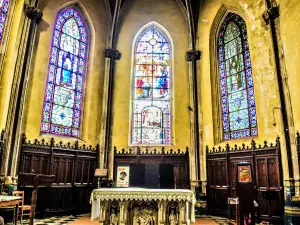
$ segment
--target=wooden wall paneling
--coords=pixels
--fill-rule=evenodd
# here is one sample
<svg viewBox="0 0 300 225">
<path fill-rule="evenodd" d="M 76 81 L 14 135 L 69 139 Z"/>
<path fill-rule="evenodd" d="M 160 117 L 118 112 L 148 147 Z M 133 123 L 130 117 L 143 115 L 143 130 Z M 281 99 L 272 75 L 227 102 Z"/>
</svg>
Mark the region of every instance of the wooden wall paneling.
<svg viewBox="0 0 300 225">
<path fill-rule="evenodd" d="M 76 182 L 77 184 L 81 184 L 82 176 L 82 170 L 83 164 L 84 162 L 82 158 L 78 158 L 78 162 L 76 170 Z"/>
<path fill-rule="evenodd" d="M 37 213 L 43 214 L 43 212 L 50 215 L 55 215 L 60 212 L 66 212 L 70 213 L 75 211 L 81 213 L 90 211 L 89 198 L 92 191 L 96 186 L 94 175 L 95 168 L 97 167 L 99 146 L 98 145 L 94 148 L 84 146 L 80 147 L 76 141 L 74 147 L 68 142 L 65 146 L 61 142 L 56 145 L 53 137 L 50 141 L 50 145 L 43 140 L 40 143 L 37 139 L 32 143 L 24 138 L 22 145 L 19 172 L 32 172 L 33 169 L 35 173 L 52 174 L 56 176 L 55 181 L 51 188 L 40 188 L 37 205 Z M 31 193 L 31 188 L 25 188 L 25 190 L 29 200 L 30 198 L 29 193 Z"/>
<path fill-rule="evenodd" d="M 257 201 L 263 218 L 270 221 L 275 220 L 283 221 L 283 213 L 284 205 L 282 172 L 279 137 L 276 140 L 276 145 L 270 144 L 268 145 L 266 141 L 261 145 L 256 146 L 255 141 L 252 141 L 250 147 L 243 145 L 239 147 L 236 145 L 231 149 L 227 143 L 225 149 L 218 147 L 211 150 L 207 147 L 207 182 L 208 212 L 214 215 L 220 215 L 227 216 L 226 207 L 227 209 L 227 197 L 235 197 L 236 169 L 236 164 L 242 161 L 251 162 L 253 166 L 253 174 L 257 189 L 256 194 Z M 272 200 L 266 200 L 263 196 L 260 190 L 276 190 L 276 198 Z M 300 140 L 299 133 L 297 138 Z M 226 192 L 226 184 L 228 188 Z"/>
<path fill-rule="evenodd" d="M 115 170 L 114 179 L 116 179 L 116 169 L 119 165 L 123 165 L 127 164 L 128 165 L 136 163 L 139 164 L 171 164 L 174 166 L 173 170 L 176 177 L 176 188 L 189 188 L 189 164 L 188 147 L 185 151 L 180 150 L 176 151 L 165 152 L 163 146 L 160 151 L 154 150 L 150 151 L 146 149 L 146 152 L 142 152 L 138 146 L 136 149 L 130 149 L 126 152 L 123 148 L 119 153 L 115 147 L 113 152 L 115 152 L 114 156 Z"/>
</svg>

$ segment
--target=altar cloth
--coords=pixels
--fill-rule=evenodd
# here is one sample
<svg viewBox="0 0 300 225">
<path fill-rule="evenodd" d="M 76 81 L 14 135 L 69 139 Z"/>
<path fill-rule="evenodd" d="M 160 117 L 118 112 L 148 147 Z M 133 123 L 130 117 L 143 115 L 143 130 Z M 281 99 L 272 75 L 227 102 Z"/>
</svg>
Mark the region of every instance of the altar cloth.
<svg viewBox="0 0 300 225">
<path fill-rule="evenodd" d="M 187 207 L 186 208 L 188 214 L 190 209 L 192 223 L 195 221 L 195 206 L 196 200 L 193 191 L 186 189 L 156 189 L 134 188 L 99 188 L 101 189 L 96 189 L 91 193 L 90 200 L 91 205 L 92 203 L 91 220 L 92 220 L 100 216 L 100 201 L 111 201 L 115 200 L 120 201 L 152 201 L 150 200 L 159 201 L 182 201 L 186 202 Z M 188 207 L 190 202 L 191 206 L 192 207 Z"/>
</svg>

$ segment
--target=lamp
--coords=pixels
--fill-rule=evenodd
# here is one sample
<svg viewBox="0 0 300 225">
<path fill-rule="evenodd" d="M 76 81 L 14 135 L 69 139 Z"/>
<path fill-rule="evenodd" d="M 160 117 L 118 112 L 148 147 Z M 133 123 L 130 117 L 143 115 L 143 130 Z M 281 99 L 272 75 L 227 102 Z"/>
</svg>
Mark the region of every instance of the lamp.
<svg viewBox="0 0 300 225">
<path fill-rule="evenodd" d="M 109 170 L 105 169 L 96 169 L 95 171 L 95 175 L 93 176 L 98 177 L 97 181 L 98 179 L 98 188 L 100 188 L 101 178 L 102 180 L 102 178 L 107 176 L 107 171 Z"/>
</svg>

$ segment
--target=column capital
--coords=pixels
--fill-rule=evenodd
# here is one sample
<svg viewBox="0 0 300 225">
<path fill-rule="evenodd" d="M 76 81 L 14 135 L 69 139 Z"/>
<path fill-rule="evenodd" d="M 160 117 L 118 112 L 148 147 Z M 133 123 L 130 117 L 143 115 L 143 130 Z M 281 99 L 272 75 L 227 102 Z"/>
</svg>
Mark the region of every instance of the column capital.
<svg viewBox="0 0 300 225">
<path fill-rule="evenodd" d="M 197 50 L 189 50 L 191 51 L 187 51 L 186 54 L 186 59 L 188 62 L 190 61 L 197 60 L 195 61 L 200 60 L 201 56 L 201 51 Z"/>
<path fill-rule="evenodd" d="M 119 60 L 121 58 L 121 54 L 117 49 L 113 49 L 107 48 L 109 49 L 105 49 L 105 57 L 107 58 L 111 58 L 117 60 Z"/>
<path fill-rule="evenodd" d="M 265 11 L 264 11 L 262 16 L 267 26 L 269 24 L 271 20 L 273 21 L 277 18 L 279 17 L 279 10 L 277 6 L 273 6 L 271 7 Z"/>
<path fill-rule="evenodd" d="M 41 20 L 43 15 L 43 14 L 39 9 L 33 6 L 26 6 L 25 13 L 27 17 L 31 20 L 35 20 L 35 21 L 38 25 Z"/>
</svg>

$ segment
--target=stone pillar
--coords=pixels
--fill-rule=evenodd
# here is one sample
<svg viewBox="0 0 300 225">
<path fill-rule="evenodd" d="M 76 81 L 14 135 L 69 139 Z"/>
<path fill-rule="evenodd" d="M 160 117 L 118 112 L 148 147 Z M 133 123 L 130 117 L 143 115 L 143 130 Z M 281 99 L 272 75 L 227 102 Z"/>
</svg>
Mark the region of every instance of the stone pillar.
<svg viewBox="0 0 300 225">
<path fill-rule="evenodd" d="M 129 202 L 125 201 L 122 201 L 118 204 L 120 204 L 120 210 L 119 225 L 126 225 L 127 223 L 127 218 L 128 208 Z"/>
<path fill-rule="evenodd" d="M 101 201 L 100 202 L 100 209 L 99 220 L 99 224 L 102 225 L 107 225 L 106 223 L 107 217 L 106 219 L 107 215 L 107 212 L 108 202 L 103 200 Z"/>
<path fill-rule="evenodd" d="M 113 97 L 114 83 L 115 65 L 115 61 L 120 59 L 121 57 L 121 53 L 116 49 L 106 49 L 105 52 L 105 57 L 109 59 L 109 71 L 107 85 L 107 98 L 105 102 L 107 102 L 106 109 L 104 112 L 106 115 L 106 120 L 101 122 L 105 122 L 105 129 L 104 146 L 101 146 L 100 152 L 99 153 L 100 165 L 103 165 L 103 167 L 108 169 L 108 177 L 109 179 L 113 179 L 113 162 L 114 164 L 113 156 L 114 152 L 112 150 L 111 140 L 113 121 Z"/>
<path fill-rule="evenodd" d="M 185 201 L 181 201 L 179 204 L 179 225 L 187 225 L 187 220 L 188 218 L 186 216 L 186 203 Z"/>
<path fill-rule="evenodd" d="M 163 225 L 167 224 L 166 221 L 167 202 L 165 201 L 159 201 L 158 204 L 158 223 L 159 225 Z"/>
<path fill-rule="evenodd" d="M 197 50 L 186 51 L 186 59 L 190 64 L 190 92 L 191 98 L 190 102 L 191 106 L 190 115 L 191 121 L 190 119 L 191 127 L 191 146 L 189 154 L 190 160 L 190 179 L 197 182 L 200 178 L 200 145 L 199 122 L 198 91 L 197 66 L 197 62 L 201 57 L 201 52 Z"/>
<path fill-rule="evenodd" d="M 186 56 L 187 61 L 190 62 L 190 93 L 192 101 L 191 100 L 192 109 L 190 114 L 191 122 L 191 132 L 192 136 L 191 140 L 192 140 L 189 157 L 190 157 L 190 177 L 191 181 L 190 185 L 192 190 L 195 194 L 198 203 L 201 199 L 200 200 L 200 196 L 205 196 L 205 189 L 202 189 L 201 183 L 201 179 L 205 180 L 206 172 L 205 163 L 200 162 L 205 160 L 205 156 L 203 155 L 205 151 L 200 151 L 201 146 L 200 143 L 200 136 L 199 113 L 199 98 L 198 82 L 197 63 L 201 58 L 201 52 L 198 50 L 190 50 L 192 51 L 187 51 Z M 196 209 L 197 215 L 203 214 L 203 210 L 199 208 Z"/>
<path fill-rule="evenodd" d="M 26 5 L 25 12 L 25 19 L 23 31 L 21 35 L 21 40 L 18 49 L 19 54 L 18 55 L 17 63 L 13 80 L 14 86 L 12 86 L 12 93 L 14 93 L 10 98 L 5 133 L 6 131 L 6 136 L 5 151 L 3 157 L 3 162 L 1 170 L 2 174 L 13 175 L 18 174 L 17 167 L 18 159 L 20 158 L 19 153 L 21 142 L 21 129 L 23 121 L 23 116 L 24 106 L 26 101 L 27 91 L 27 83 L 29 79 L 30 73 L 30 68 L 37 26 L 40 22 L 42 18 L 43 14 L 37 7 L 39 0 L 32 1 L 32 6 Z"/>
</svg>

